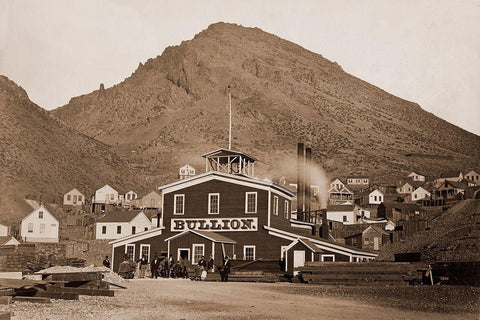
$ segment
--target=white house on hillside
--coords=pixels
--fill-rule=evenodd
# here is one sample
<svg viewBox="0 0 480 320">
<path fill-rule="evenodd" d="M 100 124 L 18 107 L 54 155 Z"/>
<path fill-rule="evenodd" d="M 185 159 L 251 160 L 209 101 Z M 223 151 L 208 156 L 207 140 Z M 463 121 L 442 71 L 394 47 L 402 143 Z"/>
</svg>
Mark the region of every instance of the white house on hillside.
<svg viewBox="0 0 480 320">
<path fill-rule="evenodd" d="M 425 181 L 425 175 L 420 174 L 416 172 L 412 172 L 407 176 L 410 178 L 412 178 L 412 180 L 417 182 L 421 182 Z"/>
<path fill-rule="evenodd" d="M 480 184 L 480 177 L 479 173 L 478 173 L 473 170 L 472 170 L 465 174 L 464 173 L 464 178 L 478 185 Z"/>
<path fill-rule="evenodd" d="M 84 205 L 85 203 L 85 196 L 75 188 L 73 189 L 64 195 L 63 204 L 64 205 L 70 205 L 74 206 L 79 205 Z"/>
<path fill-rule="evenodd" d="M 134 207 L 143 209 L 147 208 L 152 209 L 157 209 L 161 208 L 162 204 L 162 196 L 158 193 L 154 191 L 152 191 L 146 195 L 141 198 L 134 201 Z"/>
<path fill-rule="evenodd" d="M 189 178 L 193 176 L 195 176 L 195 168 L 191 167 L 190 165 L 186 164 L 186 165 L 180 168 L 179 171 L 179 179 L 181 180 Z"/>
<path fill-rule="evenodd" d="M 95 191 L 94 203 L 111 204 L 117 204 L 119 199 L 119 196 L 117 191 L 107 184 L 103 187 Z"/>
<path fill-rule="evenodd" d="M 21 221 L 20 232 L 21 239 L 26 242 L 59 242 L 59 222 L 50 212 L 44 205 L 40 205 L 39 207 L 34 210 Z"/>
<path fill-rule="evenodd" d="M 411 200 L 414 201 L 420 200 L 422 199 L 429 198 L 431 195 L 431 193 L 421 187 L 419 187 L 411 193 Z"/>
<path fill-rule="evenodd" d="M 152 229 L 152 223 L 143 211 L 113 211 L 115 212 L 108 213 L 96 222 L 96 239 L 116 239 L 138 233 Z"/>
<path fill-rule="evenodd" d="M 121 203 L 122 203 L 122 206 L 126 206 L 127 207 L 133 205 L 134 201 L 137 200 L 138 196 L 134 191 L 131 190 L 129 191 L 123 195 Z"/>
<path fill-rule="evenodd" d="M 2 224 L 0 224 L 0 237 L 4 237 L 9 235 L 9 227 Z"/>
<path fill-rule="evenodd" d="M 362 218 L 369 219 L 370 217 L 370 211 L 360 207 L 356 205 L 327 205 L 327 220 L 332 221 L 339 222 L 345 224 L 350 224 L 363 223 Z"/>
<path fill-rule="evenodd" d="M 384 200 L 384 195 L 380 190 L 376 189 L 370 193 L 369 196 L 369 204 L 381 204 Z"/>
<path fill-rule="evenodd" d="M 402 194 L 409 194 L 413 192 L 414 191 L 414 187 L 409 182 L 405 182 L 405 183 L 401 185 L 401 186 L 396 189 L 397 193 Z"/>
</svg>

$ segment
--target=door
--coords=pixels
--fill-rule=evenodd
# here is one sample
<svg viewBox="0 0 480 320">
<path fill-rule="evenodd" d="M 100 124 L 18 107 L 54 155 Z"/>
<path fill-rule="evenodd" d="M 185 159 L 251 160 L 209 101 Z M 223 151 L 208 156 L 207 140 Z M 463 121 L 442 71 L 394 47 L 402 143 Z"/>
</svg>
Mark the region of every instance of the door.
<svg viewBox="0 0 480 320">
<path fill-rule="evenodd" d="M 374 250 L 379 250 L 379 239 L 378 237 L 374 237 Z"/>
<path fill-rule="evenodd" d="M 178 256 L 177 260 L 180 261 L 183 257 L 183 259 L 190 260 L 190 249 L 186 248 L 179 248 L 178 251 Z"/>
<path fill-rule="evenodd" d="M 294 269 L 297 267 L 303 267 L 305 264 L 305 251 L 299 250 L 294 250 L 293 255 L 293 267 Z M 298 271 L 294 271 L 294 275 L 298 275 Z"/>
</svg>

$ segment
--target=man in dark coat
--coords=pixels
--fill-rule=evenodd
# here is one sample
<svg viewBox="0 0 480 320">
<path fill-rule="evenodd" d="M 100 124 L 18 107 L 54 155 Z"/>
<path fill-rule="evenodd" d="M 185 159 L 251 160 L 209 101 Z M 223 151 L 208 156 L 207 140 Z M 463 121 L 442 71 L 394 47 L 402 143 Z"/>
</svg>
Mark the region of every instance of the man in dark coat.
<svg viewBox="0 0 480 320">
<path fill-rule="evenodd" d="M 221 273 L 221 281 L 223 282 L 227 282 L 228 280 L 228 276 L 230 272 L 231 266 L 231 264 L 228 256 L 225 256 L 224 262 L 221 268 L 220 275 Z"/>
<path fill-rule="evenodd" d="M 160 266 L 160 260 L 156 254 L 155 257 L 151 262 L 151 277 L 157 279 L 159 275 L 159 271 L 158 270 Z"/>
<path fill-rule="evenodd" d="M 215 270 L 214 271 L 215 265 L 213 255 L 210 255 L 210 258 L 207 265 L 208 271 L 209 272 L 214 272 Z"/>
<path fill-rule="evenodd" d="M 202 256 L 198 263 L 198 266 L 202 272 L 203 271 L 207 268 L 207 263 L 204 257 L 205 256 Z"/>
<path fill-rule="evenodd" d="M 109 260 L 108 256 L 105 256 L 105 259 L 103 260 L 103 264 L 106 268 L 110 268 L 111 265 Z"/>
</svg>

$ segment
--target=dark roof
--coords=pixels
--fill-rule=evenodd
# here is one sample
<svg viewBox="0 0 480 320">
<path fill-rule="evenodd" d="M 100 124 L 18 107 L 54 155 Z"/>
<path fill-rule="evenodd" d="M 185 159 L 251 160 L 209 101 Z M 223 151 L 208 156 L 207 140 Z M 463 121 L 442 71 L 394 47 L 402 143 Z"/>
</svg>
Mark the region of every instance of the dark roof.
<svg viewBox="0 0 480 320">
<path fill-rule="evenodd" d="M 371 228 L 377 232 L 378 233 L 385 235 L 389 235 L 388 233 L 381 228 L 378 228 L 380 227 L 374 225 L 370 225 L 369 228 Z M 368 228 L 363 231 L 364 233 Z"/>
<path fill-rule="evenodd" d="M 105 222 L 103 223 L 110 222 L 128 222 L 130 221 L 138 215 L 143 210 L 123 211 L 118 210 L 118 211 L 107 212 L 104 217 L 98 219 L 98 222 Z"/>
<path fill-rule="evenodd" d="M 303 243 L 306 246 L 312 251 L 315 253 L 320 253 L 325 252 L 322 250 L 318 247 L 311 241 L 308 239 L 304 238 L 300 238 L 299 241 Z"/>
<path fill-rule="evenodd" d="M 252 161 L 256 161 L 257 159 L 243 152 L 232 150 L 227 149 L 223 148 L 219 148 L 219 149 L 203 154 L 202 157 L 222 156 L 242 156 Z"/>
<path fill-rule="evenodd" d="M 347 211 L 353 211 L 355 207 L 355 205 L 328 205 L 327 208 L 327 213 L 328 211 L 332 212 Z"/>
<path fill-rule="evenodd" d="M 454 188 L 459 189 L 466 189 L 468 187 L 468 183 L 463 180 L 459 182 L 453 181 L 447 181 L 447 183 L 448 183 L 454 187 Z"/>
<path fill-rule="evenodd" d="M 451 170 L 453 171 L 448 171 L 440 173 L 439 177 L 442 178 L 448 178 L 459 177 L 461 173 L 461 171 L 457 170 Z"/>
</svg>

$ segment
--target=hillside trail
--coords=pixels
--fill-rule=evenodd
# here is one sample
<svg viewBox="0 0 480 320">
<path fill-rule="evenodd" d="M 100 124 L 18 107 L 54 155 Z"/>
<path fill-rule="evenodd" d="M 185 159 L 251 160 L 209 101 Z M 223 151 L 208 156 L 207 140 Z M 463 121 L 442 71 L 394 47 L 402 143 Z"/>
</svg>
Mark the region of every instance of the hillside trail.
<svg viewBox="0 0 480 320">
<path fill-rule="evenodd" d="M 115 297 L 92 297 L 82 296 L 79 301 L 56 301 L 52 304 L 36 305 L 25 303 L 17 303 L 13 306 L 15 315 L 12 319 L 67 319 L 71 320 L 82 319 L 235 319 L 300 319 L 304 320 L 315 319 L 341 320 L 354 319 L 403 319 L 407 320 L 420 319 L 432 320 L 453 319 L 477 319 L 475 314 L 446 314 L 399 310 L 370 304 L 349 298 L 318 297 L 278 292 L 274 287 L 293 285 L 278 283 L 269 284 L 259 283 L 241 283 L 193 282 L 188 280 L 158 279 L 141 279 L 130 281 L 127 290 L 116 290 Z"/>
</svg>

